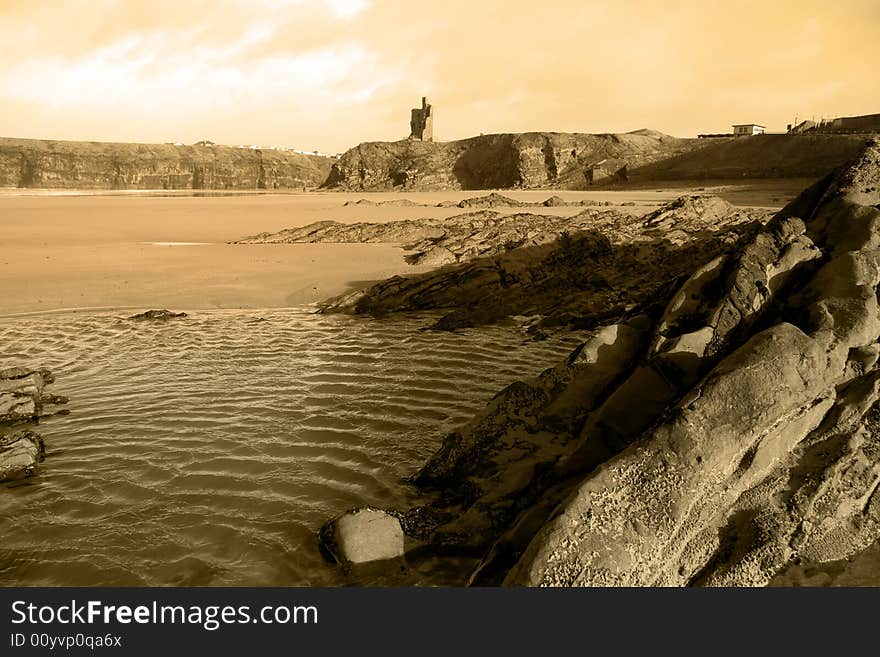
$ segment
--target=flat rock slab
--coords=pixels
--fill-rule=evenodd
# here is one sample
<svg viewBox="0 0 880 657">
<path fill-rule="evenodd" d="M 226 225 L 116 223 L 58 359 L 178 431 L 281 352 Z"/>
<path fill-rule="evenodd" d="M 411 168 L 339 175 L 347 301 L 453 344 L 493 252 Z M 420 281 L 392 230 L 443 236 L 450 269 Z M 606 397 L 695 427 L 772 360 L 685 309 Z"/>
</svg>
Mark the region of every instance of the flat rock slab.
<svg viewBox="0 0 880 657">
<path fill-rule="evenodd" d="M 404 535 L 399 519 L 381 510 L 366 508 L 350 511 L 327 523 L 321 530 L 321 546 L 340 563 L 357 564 L 398 558 L 404 555 Z"/>
</svg>

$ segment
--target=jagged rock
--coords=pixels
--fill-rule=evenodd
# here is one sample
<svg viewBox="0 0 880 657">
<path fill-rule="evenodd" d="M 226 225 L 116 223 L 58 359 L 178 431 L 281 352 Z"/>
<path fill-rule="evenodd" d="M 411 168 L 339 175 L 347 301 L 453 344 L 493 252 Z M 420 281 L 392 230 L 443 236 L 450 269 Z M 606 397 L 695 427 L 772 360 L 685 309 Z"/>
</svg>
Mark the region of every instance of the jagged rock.
<svg viewBox="0 0 880 657">
<path fill-rule="evenodd" d="M 42 438 L 38 435 L 30 431 L 26 431 L 7 436 L 0 435 L 0 482 L 30 477 L 38 465 L 44 458 L 45 450 Z"/>
<path fill-rule="evenodd" d="M 670 293 L 631 323 L 605 327 L 565 362 L 532 381 L 511 384 L 472 422 L 450 435 L 413 480 L 433 501 L 403 513 L 405 532 L 442 554 L 457 550 L 484 558 L 470 580 L 473 584 L 550 585 L 767 585 L 799 560 L 812 564 L 835 563 L 874 548 L 880 538 L 880 313 L 876 289 L 880 283 L 880 143 L 874 142 L 849 166 L 813 186 L 761 228 L 744 234 L 725 252 L 704 251 Z M 689 200 L 647 219 L 645 230 L 677 230 L 684 224 L 700 235 L 727 212 L 719 203 Z M 537 284 L 519 273 L 525 287 Z"/>
<path fill-rule="evenodd" d="M 138 320 L 159 320 L 159 321 L 177 318 L 182 318 L 187 316 L 187 313 L 183 312 L 176 313 L 166 309 L 156 310 L 158 309 L 153 309 L 129 317 L 129 319 Z"/>
<path fill-rule="evenodd" d="M 691 272 L 694 261 L 702 261 L 734 248 L 740 240 L 754 232 L 767 213 L 733 208 L 721 200 L 698 198 L 675 201 L 676 228 L 666 231 L 655 224 L 615 210 L 587 210 L 571 218 L 525 214 L 506 215 L 485 211 L 443 220 L 444 236 L 412 247 L 430 253 L 439 247 L 452 252 L 461 264 L 426 274 L 388 279 L 360 292 L 324 302 L 321 311 L 381 314 L 403 310 L 454 309 L 436 323 L 435 328 L 452 329 L 494 322 L 512 315 L 546 315 L 543 325 L 595 326 L 619 320 L 639 305 L 662 303 L 675 281 Z M 698 209 L 709 205 L 724 214 L 711 223 L 702 219 Z"/>
<path fill-rule="evenodd" d="M 820 267 L 805 268 L 796 293 L 789 295 L 778 315 L 800 319 L 801 328 L 783 320 L 751 335 L 739 350 L 719 349 L 722 361 L 672 409 L 667 419 L 640 440 L 590 473 L 535 538 L 505 581 L 513 584 L 594 585 L 766 584 L 793 556 L 805 551 L 811 560 L 840 560 L 880 538 L 880 505 L 874 498 L 880 476 L 878 441 L 871 418 L 877 411 L 877 371 L 852 380 L 847 377 L 871 362 L 880 327 L 875 289 L 880 280 L 880 256 L 877 251 L 880 211 L 865 203 L 865 194 L 851 181 L 880 180 L 876 144 L 857 163 L 837 177 L 809 214 L 809 231 L 826 254 Z M 815 259 L 785 209 L 767 230 L 791 228 L 791 250 L 805 257 L 781 258 L 791 264 Z M 749 247 L 762 252 L 769 238 L 766 230 Z M 744 307 L 728 294 L 726 305 Z M 862 364 L 853 369 L 851 354 Z"/>
<path fill-rule="evenodd" d="M 404 555 L 404 535 L 399 518 L 378 509 L 362 508 L 347 512 L 324 525 L 320 532 L 321 548 L 341 564 L 357 564 L 398 558 Z"/>
<path fill-rule="evenodd" d="M 604 215 L 590 210 L 571 217 L 525 213 L 505 214 L 483 210 L 444 218 L 430 218 L 379 223 L 358 223 L 348 224 L 332 221 L 321 221 L 299 228 L 285 229 L 275 233 L 263 233 L 240 240 L 238 244 L 317 243 L 388 243 L 401 245 L 409 252 L 405 257 L 410 264 L 419 265 L 444 264 L 467 261 L 479 257 L 504 253 L 512 249 L 551 243 L 563 234 L 586 230 L 597 223 L 623 225 L 634 221 L 630 214 L 609 212 Z M 730 217 L 747 215 L 732 210 Z"/>
<path fill-rule="evenodd" d="M 291 228 L 272 233 L 262 233 L 239 240 L 237 244 L 317 243 L 389 243 L 401 245 L 409 252 L 404 258 L 412 265 L 437 266 L 502 254 L 511 250 L 550 244 L 563 236 L 590 230 L 601 230 L 613 243 L 629 244 L 653 240 L 665 240 L 675 245 L 683 245 L 696 235 L 712 233 L 722 227 L 767 218 L 767 213 L 738 209 L 715 197 L 685 197 L 665 206 L 663 221 L 656 221 L 657 212 L 641 221 L 628 212 L 587 210 L 571 217 L 525 213 L 508 214 L 484 210 L 457 215 L 447 218 L 426 218 L 377 223 L 360 222 L 351 224 L 325 220 L 297 228 Z M 461 207 L 480 207 L 545 205 L 522 203 L 494 193 L 487 196 L 461 201 Z M 579 201 L 568 205 L 611 205 L 590 201 Z M 716 211 L 706 219 L 699 213 L 709 206 Z M 329 300 L 327 307 L 339 308 L 338 300 Z"/>
<path fill-rule="evenodd" d="M 53 404 L 65 404 L 69 400 L 62 396 L 45 394 L 44 387 L 54 382 L 54 376 L 47 369 L 31 370 L 19 367 L 0 369 L 0 425 L 34 421 L 42 415 L 44 405 Z"/>
</svg>

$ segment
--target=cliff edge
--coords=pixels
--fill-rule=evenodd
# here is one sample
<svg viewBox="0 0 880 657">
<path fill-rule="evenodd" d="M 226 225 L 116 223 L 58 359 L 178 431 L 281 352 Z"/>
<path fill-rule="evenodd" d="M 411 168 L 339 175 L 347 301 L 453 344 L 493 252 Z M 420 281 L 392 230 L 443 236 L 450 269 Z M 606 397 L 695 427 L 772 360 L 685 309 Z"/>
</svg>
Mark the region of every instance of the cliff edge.
<svg viewBox="0 0 880 657">
<path fill-rule="evenodd" d="M 20 188 L 177 190 L 184 189 L 212 190 L 235 189 L 243 190 L 316 188 L 325 183 L 335 158 L 264 149 L 239 148 L 215 145 L 178 146 L 174 145 L 59 141 L 0 138 L 0 187 Z"/>
</svg>

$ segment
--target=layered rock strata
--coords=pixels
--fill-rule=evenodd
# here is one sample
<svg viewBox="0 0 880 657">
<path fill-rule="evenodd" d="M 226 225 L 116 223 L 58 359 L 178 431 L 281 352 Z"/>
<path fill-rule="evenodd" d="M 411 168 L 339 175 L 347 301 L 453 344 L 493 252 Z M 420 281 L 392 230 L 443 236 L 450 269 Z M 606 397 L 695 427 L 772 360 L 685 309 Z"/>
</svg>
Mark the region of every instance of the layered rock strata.
<svg viewBox="0 0 880 657">
<path fill-rule="evenodd" d="M 233 189 L 240 190 L 317 188 L 325 182 L 334 162 L 333 158 L 267 149 L 238 148 L 222 146 L 77 142 L 0 138 L 0 187 L 70 189 L 218 190 Z"/>
</svg>

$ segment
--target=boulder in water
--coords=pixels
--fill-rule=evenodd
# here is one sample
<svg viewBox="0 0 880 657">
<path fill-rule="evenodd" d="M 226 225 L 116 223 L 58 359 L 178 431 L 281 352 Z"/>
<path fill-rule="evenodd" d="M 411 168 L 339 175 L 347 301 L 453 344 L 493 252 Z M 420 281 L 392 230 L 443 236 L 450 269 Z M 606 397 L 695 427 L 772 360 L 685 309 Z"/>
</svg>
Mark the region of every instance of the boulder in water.
<svg viewBox="0 0 880 657">
<path fill-rule="evenodd" d="M 0 370 L 0 425 L 13 423 L 33 421 L 40 417 L 44 404 L 64 404 L 68 401 L 65 397 L 45 394 L 43 390 L 46 385 L 51 384 L 54 380 L 54 376 L 47 369 L 31 370 L 19 367 L 13 367 Z"/>
<path fill-rule="evenodd" d="M 339 563 L 348 564 L 355 564 L 392 559 L 402 557 L 404 553 L 404 534 L 398 518 L 384 511 L 370 508 L 360 508 L 348 512 L 326 523 L 320 532 L 321 548 Z"/>
<path fill-rule="evenodd" d="M 44 405 L 67 403 L 68 399 L 62 396 L 45 393 L 43 388 L 54 381 L 54 377 L 48 369 L 31 370 L 20 367 L 12 367 L 0 370 L 0 481 L 23 478 L 31 475 L 44 455 L 44 446 L 42 438 L 32 431 L 24 431 L 10 435 L 4 433 L 5 427 L 27 423 L 36 423 L 43 414 Z"/>
</svg>

